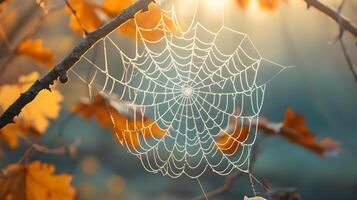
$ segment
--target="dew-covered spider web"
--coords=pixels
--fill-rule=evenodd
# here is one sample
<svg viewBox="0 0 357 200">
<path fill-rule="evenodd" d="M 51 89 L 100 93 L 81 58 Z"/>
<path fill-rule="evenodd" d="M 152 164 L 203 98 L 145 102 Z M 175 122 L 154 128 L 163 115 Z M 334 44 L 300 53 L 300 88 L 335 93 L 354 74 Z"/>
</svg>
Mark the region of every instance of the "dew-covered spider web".
<svg viewBox="0 0 357 200">
<path fill-rule="evenodd" d="M 118 124 L 113 120 L 114 126 L 119 127 L 116 136 L 130 153 L 138 157 L 147 171 L 179 178 L 183 174 L 193 178 L 199 177 L 208 169 L 225 176 L 235 170 L 249 173 L 249 159 L 251 150 L 256 138 L 258 119 L 263 103 L 267 82 L 286 67 L 262 57 L 247 34 L 235 30 L 225 25 L 224 20 L 220 20 L 216 29 L 212 29 L 199 19 L 210 14 L 200 9 L 199 3 L 190 6 L 192 10 L 184 22 L 180 21 L 177 7 L 175 1 L 156 2 L 161 12 L 155 26 L 148 27 L 135 20 L 135 45 L 128 37 L 124 38 L 115 31 L 105 37 L 95 44 L 81 59 L 71 71 L 87 84 L 91 93 L 100 92 L 125 105 L 124 109 L 131 110 L 130 120 L 125 124 Z M 151 33 L 157 34 L 152 38 Z"/>
</svg>

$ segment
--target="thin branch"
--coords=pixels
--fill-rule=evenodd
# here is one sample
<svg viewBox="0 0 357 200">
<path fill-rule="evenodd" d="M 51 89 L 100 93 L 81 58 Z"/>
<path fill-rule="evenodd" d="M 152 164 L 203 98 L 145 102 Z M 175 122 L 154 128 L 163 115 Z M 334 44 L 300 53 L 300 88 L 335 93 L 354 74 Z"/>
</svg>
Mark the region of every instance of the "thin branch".
<svg viewBox="0 0 357 200">
<path fill-rule="evenodd" d="M 59 11 L 61 7 L 56 7 L 48 11 L 43 13 L 39 18 L 36 23 L 14 46 L 14 48 L 10 49 L 9 50 L 9 51 L 5 56 L 1 63 L 0 64 L 0 76 L 2 76 L 6 70 L 10 65 L 12 62 L 19 54 L 17 54 L 17 50 L 23 41 L 24 41 L 29 38 L 30 38 L 39 32 L 46 19 L 46 17 L 50 14 L 54 13 L 55 11 Z"/>
<path fill-rule="evenodd" d="M 39 92 L 45 89 L 50 90 L 50 86 L 58 79 L 59 79 L 61 83 L 66 83 L 68 80 L 67 72 L 75 63 L 79 61 L 82 56 L 98 41 L 107 35 L 129 19 L 133 18 L 136 13 L 140 11 L 148 11 L 148 5 L 155 0 L 140 0 L 135 3 L 124 10 L 116 17 L 108 23 L 95 31 L 90 33 L 73 49 L 71 53 L 55 66 L 53 69 L 40 79 L 33 83 L 33 85 L 25 92 L 20 95 L 7 109 L 0 117 L 0 129 L 6 125 L 10 123 L 14 123 L 14 119 L 28 103 L 35 99 Z"/>
<path fill-rule="evenodd" d="M 331 7 L 325 4 L 318 0 L 304 0 L 306 3 L 308 8 L 311 7 L 313 7 L 321 12 L 325 14 L 331 18 L 338 23 L 339 23 L 339 19 L 341 21 L 341 25 L 343 28 L 345 30 L 349 32 L 356 37 L 357 37 L 357 26 L 354 24 L 347 18 Z"/>
<path fill-rule="evenodd" d="M 87 36 L 89 32 L 86 29 L 83 25 L 83 24 L 77 14 L 77 12 L 74 8 L 70 3 L 68 0 L 64 0 L 65 3 L 67 7 L 68 7 L 75 18 L 77 22 L 81 28 L 85 36 Z"/>
<path fill-rule="evenodd" d="M 209 199 L 219 196 L 225 193 L 230 191 L 232 187 L 235 180 L 244 175 L 248 173 L 240 172 L 242 171 L 237 171 L 227 176 L 225 181 L 223 185 L 212 191 L 207 193 L 205 197 L 204 195 L 191 199 L 194 200 L 206 200 L 206 197 Z M 249 171 L 252 169 L 255 162 L 257 158 L 258 154 L 258 145 L 256 144 L 257 145 L 253 146 L 252 152 L 250 160 Z"/>
<path fill-rule="evenodd" d="M 350 70 L 352 73 L 356 82 L 357 82 L 357 71 L 354 65 L 350 56 L 346 47 L 342 38 L 339 38 L 339 42 L 341 46 L 344 56 L 350 69 Z"/>
<path fill-rule="evenodd" d="M 356 82 L 357 82 L 357 72 L 354 66 L 351 58 L 343 40 L 344 27 L 342 25 L 342 19 L 340 18 L 339 17 L 338 21 L 340 29 L 339 34 L 337 37 L 337 39 L 339 42 L 341 46 L 343 53 L 348 65 L 350 70 L 352 73 L 354 77 Z M 339 14 L 342 12 L 343 7 L 345 4 L 346 0 L 342 0 L 341 4 L 339 5 L 338 10 L 337 10 Z"/>
</svg>

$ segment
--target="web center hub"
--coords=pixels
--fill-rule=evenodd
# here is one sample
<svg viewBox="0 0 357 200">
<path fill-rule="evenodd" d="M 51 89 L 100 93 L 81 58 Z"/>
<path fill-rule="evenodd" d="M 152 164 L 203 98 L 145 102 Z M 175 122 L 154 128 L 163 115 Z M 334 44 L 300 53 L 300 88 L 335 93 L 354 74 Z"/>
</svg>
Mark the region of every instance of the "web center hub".
<svg viewBox="0 0 357 200">
<path fill-rule="evenodd" d="M 191 86 L 187 86 L 187 85 L 183 87 L 182 87 L 181 91 L 183 96 L 186 97 L 191 97 L 193 93 L 193 88 Z"/>
</svg>

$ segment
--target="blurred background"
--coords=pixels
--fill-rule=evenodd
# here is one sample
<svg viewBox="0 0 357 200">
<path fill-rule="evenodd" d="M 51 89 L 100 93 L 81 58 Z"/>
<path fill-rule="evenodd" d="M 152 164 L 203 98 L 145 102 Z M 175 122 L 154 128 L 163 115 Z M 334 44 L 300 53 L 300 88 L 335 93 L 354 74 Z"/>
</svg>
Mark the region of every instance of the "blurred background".
<svg viewBox="0 0 357 200">
<path fill-rule="evenodd" d="M 282 121 L 287 107 L 291 106 L 295 111 L 303 115 L 309 127 L 319 139 L 328 136 L 339 142 L 340 148 L 338 155 L 323 158 L 279 137 L 267 137 L 260 143 L 261 151 L 254 166 L 253 173 L 259 180 L 267 180 L 273 189 L 294 188 L 301 195 L 302 199 L 354 199 L 357 191 L 357 122 L 357 84 L 347 64 L 339 43 L 335 41 L 339 33 L 339 25 L 324 14 L 313 8 L 307 9 L 306 4 L 303 0 L 278 1 L 277 6 L 272 9 L 265 9 L 259 6 L 257 1 L 251 0 L 244 9 L 235 1 L 227 1 L 228 5 L 225 10 L 225 22 L 227 26 L 248 34 L 263 56 L 286 66 L 296 66 L 280 74 L 269 82 L 261 115 L 272 121 Z M 76 155 L 72 156 L 68 153 L 61 154 L 33 153 L 29 160 L 39 160 L 56 165 L 56 173 L 68 173 L 73 175 L 73 184 L 77 190 L 78 199 L 189 199 L 203 194 L 196 180 L 185 177 L 174 179 L 157 174 L 146 172 L 138 159 L 131 155 L 119 144 L 115 141 L 109 129 L 99 125 L 95 118 L 85 119 L 72 113 L 71 108 L 75 103 L 88 96 L 88 87 L 73 76 L 66 85 L 56 85 L 63 97 L 58 117 L 51 119 L 48 127 L 42 136 L 41 143 L 56 146 L 59 138 L 69 144 L 79 142 L 76 148 Z M 50 4 L 51 8 L 62 4 L 61 11 L 48 14 L 43 24 L 33 38 L 42 38 L 45 46 L 53 51 L 54 62 L 60 61 L 83 38 L 69 27 L 70 13 L 67 8 L 63 13 L 63 1 L 56 0 Z M 14 43 L 27 34 L 26 30 L 36 25 L 43 11 L 35 1 L 25 1 L 15 0 L 0 11 L 1 19 L 2 35 L 6 35 L 6 41 Z M 15 84 L 18 76 L 35 71 L 45 74 L 49 68 L 39 66 L 27 57 L 20 57 L 13 60 L 8 68 L 1 72 L 0 85 Z M 243 199 L 243 195 L 254 196 L 247 176 L 242 176 L 235 181 L 231 190 L 213 199 Z M 16 163 L 24 153 L 27 145 L 22 145 L 14 150 L 3 145 L 0 164 L 2 168 L 11 163 Z M 200 180 L 206 193 L 224 184 L 226 178 L 209 172 L 202 176 Z M 354 63 L 357 63 L 356 38 L 346 31 L 343 38 Z M 347 0 L 342 13 L 352 21 L 357 22 L 357 0 Z M 134 43 L 130 37 L 124 34 L 121 37 L 128 49 Z M 337 0 L 322 0 L 326 4 L 337 8 L 341 2 Z M 0 52 L 6 54 L 6 42 L 2 40 Z M 264 191 L 256 184 L 258 194 L 264 196 Z M 215 5 L 215 0 L 207 0 L 208 4 Z M 211 12 L 207 11 L 207 15 L 212 18 Z"/>
</svg>

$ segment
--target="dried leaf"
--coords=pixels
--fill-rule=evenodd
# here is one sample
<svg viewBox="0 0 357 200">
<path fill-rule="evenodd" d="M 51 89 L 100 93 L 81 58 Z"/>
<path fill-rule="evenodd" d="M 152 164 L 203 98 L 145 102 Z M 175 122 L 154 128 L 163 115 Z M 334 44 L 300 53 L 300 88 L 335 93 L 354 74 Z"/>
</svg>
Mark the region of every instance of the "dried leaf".
<svg viewBox="0 0 357 200">
<path fill-rule="evenodd" d="M 330 138 L 325 138 L 319 142 L 317 141 L 314 133 L 309 129 L 306 126 L 304 117 L 295 112 L 289 107 L 286 112 L 285 115 L 282 128 L 280 134 L 286 137 L 292 142 L 300 145 L 322 156 L 332 153 L 336 151 L 338 147 L 338 143 Z"/>
<path fill-rule="evenodd" d="M 218 148 L 222 150 L 223 152 L 224 153 L 228 155 L 233 155 L 238 149 L 240 145 L 240 143 L 243 143 L 247 138 L 249 134 L 249 127 L 247 126 L 242 126 L 238 125 L 234 132 L 232 133 L 225 132 L 219 137 L 217 142 Z"/>
<path fill-rule="evenodd" d="M 16 148 L 18 144 L 17 138 L 20 136 L 24 136 L 30 133 L 34 136 L 38 136 L 44 133 L 48 126 L 49 121 L 47 120 L 57 118 L 60 110 L 60 103 L 63 97 L 56 89 L 52 89 L 52 92 L 46 91 L 41 92 L 30 104 L 23 109 L 19 117 L 15 118 L 17 122 L 16 124 L 11 124 L 7 126 L 0 130 L 0 136 L 11 148 Z M 34 81 L 35 81 L 39 78 L 39 74 L 36 72 L 31 73 L 31 74 L 19 77 L 18 84 L 14 84 L 4 85 L 0 87 L 0 110 L 5 110 L 19 95 L 30 87 Z"/>
<path fill-rule="evenodd" d="M 167 133 L 160 129 L 151 119 L 144 117 L 144 121 L 140 120 L 134 121 L 131 116 L 134 114 L 132 109 L 128 114 L 122 111 L 127 109 L 127 105 L 119 103 L 107 96 L 105 96 L 99 92 L 93 100 L 89 102 L 87 101 L 81 102 L 75 105 L 72 109 L 72 111 L 79 114 L 85 118 L 95 117 L 100 125 L 108 127 L 113 131 L 114 131 L 116 139 L 121 143 L 123 143 L 129 147 L 135 147 L 139 146 L 140 142 L 140 137 L 148 138 L 157 137 L 161 138 Z"/>
<path fill-rule="evenodd" d="M 75 190 L 70 184 L 72 176 L 68 174 L 64 174 L 54 175 L 55 170 L 55 166 L 48 164 L 42 163 L 38 161 L 35 161 L 27 165 L 14 164 L 7 166 L 5 170 L 3 170 L 5 178 L 0 178 L 0 199 L 23 200 L 23 199 L 40 200 L 46 199 L 47 200 L 70 200 L 75 198 Z"/>
<path fill-rule="evenodd" d="M 30 40 L 32 39 L 26 39 L 18 46 L 17 51 L 18 54 L 24 55 L 29 57 L 39 64 L 43 64 L 49 67 L 53 66 L 54 62 L 53 61 L 53 54 L 52 50 L 47 48 L 43 47 L 43 43 L 42 39 Z"/>
<path fill-rule="evenodd" d="M 244 200 L 266 200 L 266 199 L 262 197 L 257 197 L 259 196 L 255 197 L 250 197 L 244 196 Z"/>
</svg>

